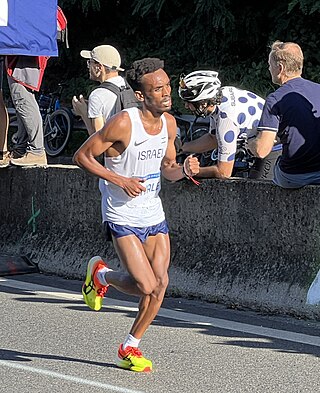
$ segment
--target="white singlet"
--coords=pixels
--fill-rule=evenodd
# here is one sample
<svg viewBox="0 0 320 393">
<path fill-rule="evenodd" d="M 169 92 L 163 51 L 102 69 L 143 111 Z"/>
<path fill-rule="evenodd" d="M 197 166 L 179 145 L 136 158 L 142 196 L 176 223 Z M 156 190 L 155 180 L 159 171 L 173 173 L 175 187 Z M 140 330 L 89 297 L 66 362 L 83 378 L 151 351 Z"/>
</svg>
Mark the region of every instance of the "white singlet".
<svg viewBox="0 0 320 393">
<path fill-rule="evenodd" d="M 168 136 L 166 119 L 164 115 L 161 116 L 162 128 L 160 132 L 156 135 L 151 135 L 146 132 L 144 128 L 137 108 L 124 109 L 129 115 L 131 122 L 131 136 L 129 144 L 122 154 L 116 157 L 105 157 L 105 167 L 109 170 L 121 175 L 129 178 L 134 177 L 144 179 L 143 185 L 147 190 L 134 198 L 129 197 L 123 189 L 107 181 L 100 179 L 99 184 L 100 191 L 102 195 L 102 220 L 111 222 L 120 225 L 127 225 L 137 227 L 145 227 L 158 224 L 163 221 L 165 217 L 159 193 L 161 186 L 160 169 L 162 160 L 166 152 L 168 140 Z"/>
</svg>

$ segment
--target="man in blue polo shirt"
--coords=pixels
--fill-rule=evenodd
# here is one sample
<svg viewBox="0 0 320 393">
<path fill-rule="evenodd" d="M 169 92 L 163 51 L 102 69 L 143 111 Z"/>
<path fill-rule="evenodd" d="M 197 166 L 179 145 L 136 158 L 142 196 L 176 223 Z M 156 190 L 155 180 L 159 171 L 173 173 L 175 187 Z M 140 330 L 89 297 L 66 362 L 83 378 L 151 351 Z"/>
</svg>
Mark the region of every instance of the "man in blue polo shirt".
<svg viewBox="0 0 320 393">
<path fill-rule="evenodd" d="M 303 54 L 300 46 L 295 43 L 277 41 L 272 44 L 269 56 L 269 69 L 273 83 L 281 86 L 267 97 L 259 124 L 257 137 L 249 143 L 250 151 L 258 157 L 262 158 L 269 154 L 277 137 L 283 145 L 283 151 L 274 168 L 274 183 L 284 188 L 300 188 L 309 184 L 320 184 L 320 84 L 312 82 L 301 77 L 303 65 Z"/>
</svg>

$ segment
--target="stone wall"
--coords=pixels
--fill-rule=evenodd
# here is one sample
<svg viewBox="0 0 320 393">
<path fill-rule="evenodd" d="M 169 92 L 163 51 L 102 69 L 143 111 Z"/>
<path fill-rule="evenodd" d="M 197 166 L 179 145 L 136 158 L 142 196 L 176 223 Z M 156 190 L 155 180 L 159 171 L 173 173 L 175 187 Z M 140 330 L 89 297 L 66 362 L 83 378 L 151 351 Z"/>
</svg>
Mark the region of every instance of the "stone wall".
<svg viewBox="0 0 320 393">
<path fill-rule="evenodd" d="M 202 180 L 200 188 L 185 180 L 174 183 L 164 181 L 161 193 L 171 233 L 172 258 L 168 294 L 188 297 L 193 296 L 216 302 L 268 311 L 290 313 L 318 318 L 320 314 L 317 306 L 305 306 L 307 290 L 320 268 L 320 211 L 319 207 L 320 187 L 310 186 L 300 190 L 283 190 L 266 181 L 262 182 L 240 179 L 225 180 Z M 119 266 L 119 262 L 111 244 L 105 242 L 101 228 L 100 197 L 97 180 L 75 166 L 50 166 L 46 168 L 23 168 L 9 167 L 0 170 L 0 252 L 28 256 L 44 272 L 82 280 L 85 274 L 86 261 L 94 255 L 100 255 L 107 258 L 113 267 Z M 30 220 L 36 214 L 35 221 Z"/>
</svg>

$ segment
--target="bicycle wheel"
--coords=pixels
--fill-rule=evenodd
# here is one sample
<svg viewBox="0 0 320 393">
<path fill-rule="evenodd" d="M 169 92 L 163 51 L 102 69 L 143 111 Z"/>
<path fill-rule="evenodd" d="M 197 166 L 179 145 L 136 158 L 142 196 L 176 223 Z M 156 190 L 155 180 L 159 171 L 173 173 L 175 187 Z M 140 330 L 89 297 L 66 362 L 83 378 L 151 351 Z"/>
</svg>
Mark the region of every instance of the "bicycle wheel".
<svg viewBox="0 0 320 393">
<path fill-rule="evenodd" d="M 62 108 L 55 111 L 50 115 L 46 119 L 44 127 L 44 144 L 46 152 L 49 156 L 53 157 L 57 156 L 62 153 L 66 146 L 70 137 L 71 132 L 73 124 L 72 117 L 68 110 Z"/>
</svg>

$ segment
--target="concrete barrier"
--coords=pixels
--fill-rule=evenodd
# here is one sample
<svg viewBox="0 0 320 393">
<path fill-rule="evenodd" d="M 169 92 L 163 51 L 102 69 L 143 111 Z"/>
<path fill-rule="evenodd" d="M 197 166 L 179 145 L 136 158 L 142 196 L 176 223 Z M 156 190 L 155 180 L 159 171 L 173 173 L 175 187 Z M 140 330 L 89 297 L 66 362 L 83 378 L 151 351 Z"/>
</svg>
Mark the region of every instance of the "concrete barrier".
<svg viewBox="0 0 320 393">
<path fill-rule="evenodd" d="M 204 180 L 199 188 L 186 180 L 175 183 L 163 182 L 162 197 L 171 233 L 172 257 L 168 294 L 185 297 L 198 297 L 209 301 L 267 311 L 286 313 L 320 319 L 319 307 L 305 304 L 308 289 L 320 267 L 320 187 L 310 186 L 300 190 L 283 190 L 266 181 L 261 182 L 239 179 L 233 179 L 228 181 Z M 75 166 L 50 166 L 46 168 L 21 168 L 9 167 L 0 170 L 0 253 L 27 255 L 44 272 L 79 279 L 84 278 L 86 262 L 92 255 L 101 255 L 107 258 L 115 268 L 120 265 L 111 243 L 105 243 L 101 228 L 100 197 L 97 180 Z"/>
</svg>

